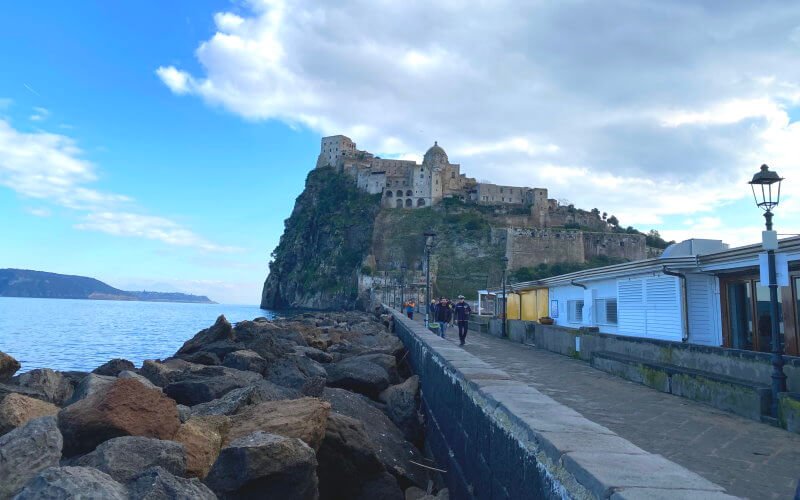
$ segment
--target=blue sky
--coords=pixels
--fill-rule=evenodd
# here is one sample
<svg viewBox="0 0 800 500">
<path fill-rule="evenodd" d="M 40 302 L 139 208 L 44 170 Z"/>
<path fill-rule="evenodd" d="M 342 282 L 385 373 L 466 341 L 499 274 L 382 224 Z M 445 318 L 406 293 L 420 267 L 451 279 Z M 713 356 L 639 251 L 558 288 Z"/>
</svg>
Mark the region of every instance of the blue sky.
<svg viewBox="0 0 800 500">
<path fill-rule="evenodd" d="M 575 3 L 540 5 L 529 2 L 409 2 L 228 0 L 180 2 L 7 2 L 0 20 L 0 166 L 0 265 L 92 276 L 124 288 L 157 287 L 205 294 L 224 302 L 257 304 L 269 256 L 318 153 L 320 136 L 342 132 L 373 153 L 416 159 L 437 139 L 467 175 L 499 183 L 549 188 L 551 197 L 617 215 L 623 225 L 659 229 L 667 238 L 714 237 L 739 245 L 757 240 L 762 222 L 744 182 L 766 161 L 786 177 L 784 200 L 775 219 L 780 232 L 800 233 L 800 199 L 795 196 L 800 165 L 800 4 L 786 1 L 757 6 L 733 1 L 720 11 L 714 2 L 663 1 L 656 6 L 616 0 L 599 5 Z"/>
</svg>

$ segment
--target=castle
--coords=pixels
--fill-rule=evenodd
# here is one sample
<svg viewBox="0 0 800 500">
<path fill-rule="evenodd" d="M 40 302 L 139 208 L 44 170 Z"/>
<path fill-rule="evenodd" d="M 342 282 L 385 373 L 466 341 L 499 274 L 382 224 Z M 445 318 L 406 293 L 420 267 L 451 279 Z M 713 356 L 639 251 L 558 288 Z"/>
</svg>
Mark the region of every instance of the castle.
<svg viewBox="0 0 800 500">
<path fill-rule="evenodd" d="M 446 151 L 436 143 L 426 151 L 421 164 L 406 160 L 384 159 L 357 149 L 355 142 L 343 135 L 323 137 L 316 167 L 331 166 L 352 176 L 360 188 L 372 194 L 382 193 L 382 206 L 390 208 L 414 208 L 430 206 L 438 203 L 444 198 L 458 198 L 484 204 L 508 204 L 530 206 L 532 216 L 540 227 L 548 226 L 548 213 L 559 204 L 554 200 L 547 200 L 548 189 L 498 185 L 480 182 L 461 173 L 459 164 L 450 164 Z"/>
</svg>

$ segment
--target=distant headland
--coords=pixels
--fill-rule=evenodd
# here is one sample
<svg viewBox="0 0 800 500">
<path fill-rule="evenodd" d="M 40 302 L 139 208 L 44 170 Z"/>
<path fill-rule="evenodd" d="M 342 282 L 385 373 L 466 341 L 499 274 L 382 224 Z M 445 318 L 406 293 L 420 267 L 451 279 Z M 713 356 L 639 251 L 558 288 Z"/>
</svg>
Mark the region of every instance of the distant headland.
<svg viewBox="0 0 800 500">
<path fill-rule="evenodd" d="M 193 295 L 175 292 L 133 291 L 123 291 L 96 279 L 82 276 L 66 275 L 40 271 L 17 269 L 0 269 L 0 297 L 54 298 L 161 302 L 203 303 L 212 304 L 217 303 L 204 296 Z"/>
</svg>

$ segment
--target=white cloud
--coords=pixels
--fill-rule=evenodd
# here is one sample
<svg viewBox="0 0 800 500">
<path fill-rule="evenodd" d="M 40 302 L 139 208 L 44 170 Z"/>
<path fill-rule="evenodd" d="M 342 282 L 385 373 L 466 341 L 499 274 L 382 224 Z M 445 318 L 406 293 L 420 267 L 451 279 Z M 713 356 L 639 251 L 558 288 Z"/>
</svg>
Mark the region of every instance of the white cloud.
<svg viewBox="0 0 800 500">
<path fill-rule="evenodd" d="M 27 209 L 28 213 L 29 213 L 36 216 L 43 217 L 48 217 L 52 215 L 52 211 L 49 208 L 45 207 L 38 207 L 34 208 L 31 208 Z"/>
<path fill-rule="evenodd" d="M 29 117 L 30 120 L 35 121 L 41 121 L 46 120 L 50 113 L 47 109 L 40 107 L 34 107 L 33 109 L 35 113 Z"/>
<path fill-rule="evenodd" d="M 236 252 L 244 250 L 236 247 L 217 245 L 208 241 L 189 230 L 170 220 L 161 217 L 123 212 L 94 212 L 85 216 L 83 222 L 74 226 L 77 230 L 94 230 L 117 236 L 136 237 L 161 241 L 170 245 L 192 247 L 214 252 Z"/>
<path fill-rule="evenodd" d="M 5 186 L 24 196 L 83 212 L 83 222 L 74 226 L 78 229 L 99 231 L 118 236 L 129 236 L 161 241 L 169 245 L 197 248 L 204 251 L 228 253 L 242 250 L 234 247 L 218 245 L 207 240 L 169 219 L 130 212 L 132 199 L 127 196 L 98 190 L 86 186 L 98 180 L 95 166 L 81 157 L 82 152 L 69 137 L 45 132 L 26 133 L 17 131 L 7 122 L 0 118 L 0 186 Z M 34 215 L 45 216 L 50 214 L 49 209 L 40 207 L 28 211 Z M 127 206 L 126 212 L 117 209 L 121 206 Z"/>
<path fill-rule="evenodd" d="M 658 220 L 667 214 L 695 214 L 748 195 L 744 182 L 765 161 L 787 178 L 800 180 L 800 124 L 790 124 L 788 110 L 800 104 L 800 54 L 797 50 L 800 3 L 771 4 L 694 2 L 667 0 L 656 4 L 615 0 L 608 2 L 425 2 L 418 0 L 396 3 L 351 0 L 322 4 L 313 1 L 249 0 L 243 12 L 215 14 L 216 33 L 196 48 L 202 75 L 172 66 L 158 68 L 157 74 L 174 93 L 195 95 L 250 120 L 278 119 L 326 134 L 345 133 L 371 152 L 415 158 L 437 139 L 468 175 L 506 184 L 548 187 L 554 198 L 570 197 L 581 207 L 595 206 L 632 223 Z"/>
</svg>

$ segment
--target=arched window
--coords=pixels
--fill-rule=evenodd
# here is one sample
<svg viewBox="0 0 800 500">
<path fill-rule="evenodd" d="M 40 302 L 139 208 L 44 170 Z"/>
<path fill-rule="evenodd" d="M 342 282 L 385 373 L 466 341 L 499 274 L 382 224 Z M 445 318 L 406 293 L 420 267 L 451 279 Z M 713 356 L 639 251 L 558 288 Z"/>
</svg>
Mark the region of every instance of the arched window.
<svg viewBox="0 0 800 500">
<path fill-rule="evenodd" d="M 406 196 L 412 196 L 412 192 L 411 190 L 407 190 L 406 192 Z"/>
<path fill-rule="evenodd" d="M 403 200 L 400 198 L 399 197 L 396 201 L 396 207 L 398 208 L 402 208 L 403 206 Z"/>
<path fill-rule="evenodd" d="M 393 192 L 390 190 L 386 192 L 386 197 L 391 197 L 393 196 Z"/>
<path fill-rule="evenodd" d="M 406 199 L 405 204 L 406 207 L 412 207 L 413 205 L 412 200 L 410 199 Z"/>
<path fill-rule="evenodd" d="M 420 207 L 424 207 L 425 205 L 425 201 L 423 198 L 419 198 L 417 201 L 417 206 Z"/>
</svg>

